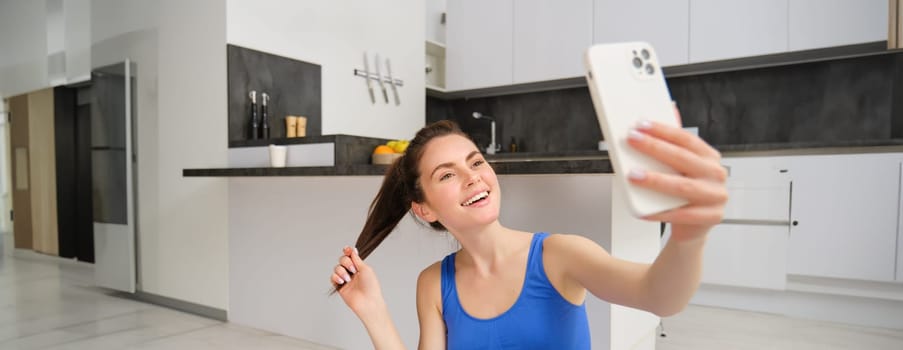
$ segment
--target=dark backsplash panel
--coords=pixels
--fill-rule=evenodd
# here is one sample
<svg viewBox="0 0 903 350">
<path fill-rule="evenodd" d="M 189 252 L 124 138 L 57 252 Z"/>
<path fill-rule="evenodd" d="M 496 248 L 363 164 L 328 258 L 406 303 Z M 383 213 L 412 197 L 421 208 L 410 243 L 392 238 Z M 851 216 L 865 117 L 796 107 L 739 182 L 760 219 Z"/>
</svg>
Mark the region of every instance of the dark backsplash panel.
<svg viewBox="0 0 903 350">
<path fill-rule="evenodd" d="M 672 95 L 679 106 L 685 125 L 699 127 L 700 136 L 714 145 L 801 142 L 814 142 L 903 138 L 903 54 L 898 53 L 684 77 L 667 79 Z M 427 97 L 427 122 L 445 119 L 455 120 L 482 148 L 489 143 L 490 133 L 489 121 L 472 119 L 474 111 L 496 117 L 498 141 L 506 151 L 512 137 L 516 138 L 521 150 L 531 152 L 551 152 L 597 149 L 597 142 L 602 138 L 587 87 L 532 93 L 446 101 Z"/>
<path fill-rule="evenodd" d="M 891 139 L 893 78 L 896 67 L 894 55 L 878 55 L 849 59 L 775 67 L 672 79 L 669 83 L 673 98 L 677 101 L 687 125 L 700 126 L 700 134 L 709 142 L 715 144 L 736 144 Z"/>
<path fill-rule="evenodd" d="M 250 139 L 250 103 L 249 92 L 255 89 L 258 93 L 258 116 L 260 112 L 261 101 L 260 94 L 266 92 L 270 97 L 268 105 L 268 120 L 271 138 L 284 138 L 286 134 L 284 117 L 288 115 L 307 116 L 306 134 L 310 136 L 321 135 L 321 67 L 318 65 L 232 45 L 227 45 L 228 103 L 229 141 L 241 141 Z"/>
<path fill-rule="evenodd" d="M 891 112 L 891 138 L 903 138 L 903 54 L 893 55 L 893 69 L 890 75 L 891 75 L 893 82 L 893 86 Z"/>
<path fill-rule="evenodd" d="M 518 146 L 518 150 L 524 152 L 548 152 L 597 149 L 601 136 L 601 132 L 593 111 L 592 102 L 585 87 L 561 90 L 484 98 L 444 101 L 430 97 L 427 100 L 427 122 L 448 119 L 458 122 L 462 129 L 483 149 L 491 142 L 491 126 L 488 120 L 472 118 L 473 112 L 479 112 L 492 117 L 496 120 L 497 142 L 502 145 L 503 152 L 507 152 L 513 136 Z"/>
</svg>

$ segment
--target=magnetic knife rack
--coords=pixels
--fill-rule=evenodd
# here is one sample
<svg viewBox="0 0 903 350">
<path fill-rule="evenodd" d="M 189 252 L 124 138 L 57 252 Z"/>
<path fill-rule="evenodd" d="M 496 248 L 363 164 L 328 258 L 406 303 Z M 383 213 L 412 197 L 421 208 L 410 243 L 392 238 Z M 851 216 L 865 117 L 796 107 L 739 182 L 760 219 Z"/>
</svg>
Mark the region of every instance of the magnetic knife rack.
<svg viewBox="0 0 903 350">
<path fill-rule="evenodd" d="M 358 69 L 354 69 L 354 75 L 357 76 L 371 79 L 375 81 L 379 81 L 378 76 L 374 73 L 370 73 L 364 70 Z M 393 84 L 399 87 L 403 87 L 403 81 L 400 79 L 390 79 L 386 76 L 382 77 L 382 82 L 388 84 Z"/>
<path fill-rule="evenodd" d="M 403 81 L 399 79 L 395 79 L 392 73 L 390 58 L 386 58 L 385 63 L 386 75 L 382 75 L 381 68 L 382 62 L 378 53 L 375 56 L 374 69 L 371 73 L 367 52 L 364 52 L 363 56 L 364 70 L 354 69 L 354 75 L 365 78 L 370 99 L 372 104 L 375 104 L 377 99 L 373 86 L 372 81 L 376 81 L 382 94 L 383 99 L 388 105 L 389 101 L 389 96 L 385 84 L 389 84 L 396 106 L 401 105 L 400 96 L 398 92 L 398 88 L 403 86 Z"/>
</svg>

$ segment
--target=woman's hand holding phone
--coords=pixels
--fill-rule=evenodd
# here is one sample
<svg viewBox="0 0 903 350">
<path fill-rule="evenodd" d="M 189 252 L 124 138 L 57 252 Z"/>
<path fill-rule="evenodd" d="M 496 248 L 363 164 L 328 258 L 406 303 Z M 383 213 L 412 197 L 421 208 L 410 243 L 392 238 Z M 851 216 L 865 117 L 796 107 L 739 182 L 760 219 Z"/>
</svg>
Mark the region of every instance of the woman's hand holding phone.
<svg viewBox="0 0 903 350">
<path fill-rule="evenodd" d="M 690 240 L 703 236 L 712 227 L 721 222 L 728 196 L 725 184 L 728 173 L 721 164 L 721 154 L 699 137 L 682 129 L 656 122 L 644 122 L 639 122 L 634 130 L 629 131 L 628 144 L 640 152 L 666 164 L 678 173 L 672 174 L 631 168 L 627 176 L 632 184 L 670 195 L 686 199 L 688 203 L 678 208 L 642 217 L 648 220 L 668 222 L 672 224 L 671 240 L 679 241 Z M 675 113 L 679 121 L 680 116 L 675 106 Z"/>
</svg>

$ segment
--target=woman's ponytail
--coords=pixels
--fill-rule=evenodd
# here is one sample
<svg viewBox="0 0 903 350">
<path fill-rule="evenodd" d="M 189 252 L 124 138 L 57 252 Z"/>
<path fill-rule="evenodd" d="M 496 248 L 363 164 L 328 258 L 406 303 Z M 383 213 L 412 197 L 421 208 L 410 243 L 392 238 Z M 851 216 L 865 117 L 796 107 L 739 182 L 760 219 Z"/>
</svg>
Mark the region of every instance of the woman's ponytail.
<svg viewBox="0 0 903 350">
<path fill-rule="evenodd" d="M 449 135 L 459 135 L 470 139 L 453 121 L 443 120 L 428 125 L 420 129 L 407 148 L 405 155 L 395 160 L 388 168 L 379 191 L 369 207 L 368 215 L 363 228 L 355 244 L 361 259 L 368 257 L 388 236 L 410 210 L 413 202 L 423 203 L 425 198 L 419 183 L 420 174 L 419 169 L 420 161 L 427 143 L 434 138 Z M 444 226 L 437 221 L 428 223 L 435 230 L 445 230 Z M 344 285 L 338 285 L 336 290 L 340 288 Z"/>
<path fill-rule="evenodd" d="M 433 138 L 450 135 L 458 135 L 469 138 L 453 121 L 443 120 L 428 125 L 418 131 L 408 147 L 405 155 L 397 159 L 389 167 L 379 191 L 370 206 L 365 224 L 355 244 L 362 259 L 366 258 L 394 229 L 397 225 L 410 210 L 412 202 L 422 203 L 425 199 L 419 183 L 419 166 L 425 147 Z M 428 223 L 435 230 L 445 230 L 444 226 L 437 221 Z"/>
<path fill-rule="evenodd" d="M 366 258 L 394 229 L 411 207 L 411 200 L 408 187 L 405 183 L 407 179 L 404 167 L 405 155 L 391 163 L 384 178 L 383 182 L 376 196 L 369 207 L 368 216 L 361 232 L 355 244 L 358 249 L 361 259 Z"/>
</svg>

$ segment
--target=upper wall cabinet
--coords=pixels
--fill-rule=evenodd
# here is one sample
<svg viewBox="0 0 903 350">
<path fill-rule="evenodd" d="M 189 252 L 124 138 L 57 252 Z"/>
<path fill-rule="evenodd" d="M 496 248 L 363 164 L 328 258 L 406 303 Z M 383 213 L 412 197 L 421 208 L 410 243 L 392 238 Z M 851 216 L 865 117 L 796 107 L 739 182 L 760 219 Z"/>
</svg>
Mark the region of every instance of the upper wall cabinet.
<svg viewBox="0 0 903 350">
<path fill-rule="evenodd" d="M 490 1 L 468 0 L 447 1 L 446 66 L 446 86 L 448 90 L 464 90 L 513 84 L 512 56 L 513 52 L 513 0 L 496 0 Z"/>
<path fill-rule="evenodd" d="M 883 0 L 659 0 L 633 1 L 605 0 L 496 0 L 490 1 L 448 0 L 446 68 L 447 91 L 456 91 L 583 76 L 583 53 L 590 44 L 632 41 L 647 41 L 655 47 L 663 66 L 669 66 L 780 53 L 792 51 L 886 40 L 888 4 Z"/>
<path fill-rule="evenodd" d="M 647 41 L 654 47 L 663 66 L 679 65 L 688 63 L 689 57 L 689 0 L 659 0 L 637 1 L 603 0 L 594 0 L 594 14 L 593 43 L 608 43 L 634 41 Z"/>
<path fill-rule="evenodd" d="M 700 62 L 777 53 L 786 51 L 788 47 L 787 39 L 788 17 L 787 8 L 789 0 L 690 0 L 690 25 L 689 34 L 690 62 Z"/>
<path fill-rule="evenodd" d="M 520 83 L 577 77 L 583 75 L 583 53 L 593 42 L 593 0 L 519 0 L 514 3 L 514 54 L 513 58 L 514 74 L 514 83 Z"/>
<path fill-rule="evenodd" d="M 789 50 L 793 51 L 854 44 L 886 40 L 888 33 L 888 1 L 882 0 L 789 0 Z"/>
</svg>

